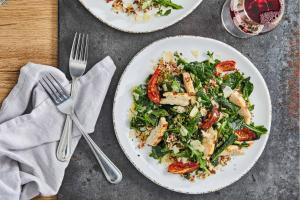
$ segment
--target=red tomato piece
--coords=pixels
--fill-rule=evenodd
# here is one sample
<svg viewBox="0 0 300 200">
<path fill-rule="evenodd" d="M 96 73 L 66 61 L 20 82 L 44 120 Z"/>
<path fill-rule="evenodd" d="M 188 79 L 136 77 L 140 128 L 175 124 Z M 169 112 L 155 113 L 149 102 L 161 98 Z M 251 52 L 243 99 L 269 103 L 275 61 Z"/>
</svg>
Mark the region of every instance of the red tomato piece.
<svg viewBox="0 0 300 200">
<path fill-rule="evenodd" d="M 158 79 L 160 75 L 160 70 L 161 69 L 157 68 L 154 73 L 150 79 L 148 83 L 147 91 L 148 97 L 153 103 L 158 104 L 160 103 L 160 96 L 158 88 Z"/>
<path fill-rule="evenodd" d="M 232 71 L 236 69 L 236 62 L 232 60 L 227 60 L 229 61 L 224 61 L 219 63 L 215 66 L 216 70 L 216 75 L 218 76 L 222 73 L 228 71 Z"/>
<path fill-rule="evenodd" d="M 192 172 L 199 168 L 199 165 L 197 163 L 193 162 L 184 163 L 182 162 L 175 162 L 171 164 L 170 164 L 168 168 L 168 172 L 176 174 L 184 174 Z"/>
<path fill-rule="evenodd" d="M 212 124 L 215 124 L 218 120 L 220 116 L 220 114 L 217 107 L 215 105 L 212 110 L 208 115 L 208 116 L 201 125 L 201 128 L 206 130 L 207 129 L 208 129 L 214 125 Z"/>
<path fill-rule="evenodd" d="M 257 138 L 256 134 L 248 128 L 243 128 L 239 130 L 236 130 L 235 133 L 236 134 L 238 138 L 237 137 L 237 141 L 249 141 L 253 140 Z"/>
</svg>

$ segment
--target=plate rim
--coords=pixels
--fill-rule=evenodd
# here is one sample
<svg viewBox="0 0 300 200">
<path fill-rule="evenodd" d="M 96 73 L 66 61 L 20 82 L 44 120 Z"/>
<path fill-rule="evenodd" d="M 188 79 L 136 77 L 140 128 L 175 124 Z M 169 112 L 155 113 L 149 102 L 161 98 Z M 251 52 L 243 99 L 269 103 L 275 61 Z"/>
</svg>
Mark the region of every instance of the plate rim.
<svg viewBox="0 0 300 200">
<path fill-rule="evenodd" d="M 122 73 L 120 78 L 118 82 L 116 91 L 114 95 L 113 106 L 113 111 L 112 115 L 113 119 L 113 125 L 116 137 L 120 147 L 127 158 L 130 162 L 141 174 L 154 183 L 162 187 L 175 192 L 186 194 L 190 194 L 194 195 L 199 194 L 205 194 L 215 192 L 225 188 L 231 185 L 239 180 L 244 176 L 252 169 L 259 159 L 265 149 L 267 143 L 269 139 L 269 136 L 271 132 L 272 120 L 272 103 L 270 93 L 267 85 L 264 78 L 260 72 L 252 62 L 244 55 L 239 51 L 230 45 L 218 40 L 211 38 L 192 35 L 179 35 L 175 36 L 170 36 L 159 39 L 154 41 L 147 45 L 139 51 L 135 55 L 130 61 Z M 116 121 L 115 117 L 116 113 L 115 108 L 116 110 L 116 98 L 118 94 L 119 90 L 119 86 L 122 81 L 124 77 L 125 72 L 128 70 L 128 66 L 146 49 L 155 44 L 165 40 L 171 39 L 175 39 L 178 38 L 186 38 L 203 39 L 212 41 L 226 46 L 237 53 L 253 66 L 253 68 L 258 76 L 259 79 L 262 80 L 263 85 L 262 86 L 266 88 L 267 94 L 268 105 L 269 113 L 268 121 L 269 123 L 269 127 L 267 127 L 268 131 L 265 135 L 266 138 L 261 149 L 258 153 L 254 160 L 253 164 L 249 165 L 243 172 L 239 177 L 229 182 L 227 185 L 215 188 L 215 189 L 204 192 L 196 192 L 184 191 L 171 188 L 165 185 L 160 184 L 155 180 L 147 175 L 132 161 L 130 157 L 127 153 L 122 145 L 116 129 Z"/>
<path fill-rule="evenodd" d="M 155 32 L 169 27 L 179 22 L 189 15 L 201 4 L 203 0 L 200 0 L 191 7 L 186 13 L 179 17 L 175 20 L 158 27 L 152 30 L 144 31 L 133 31 L 129 29 L 121 28 L 114 25 L 109 22 L 104 20 L 100 17 L 95 15 L 89 8 L 84 1 L 85 0 L 79 0 L 79 1 L 88 11 L 90 13 L 96 18 L 103 23 L 115 29 L 123 32 L 132 33 L 136 33 L 138 34 Z"/>
</svg>

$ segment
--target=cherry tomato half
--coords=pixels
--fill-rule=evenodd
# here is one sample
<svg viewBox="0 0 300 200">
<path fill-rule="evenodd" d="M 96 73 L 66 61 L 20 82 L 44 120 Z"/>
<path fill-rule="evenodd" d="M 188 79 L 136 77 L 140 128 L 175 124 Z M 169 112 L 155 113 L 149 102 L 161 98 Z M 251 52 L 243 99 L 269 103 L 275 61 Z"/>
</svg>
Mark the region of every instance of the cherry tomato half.
<svg viewBox="0 0 300 200">
<path fill-rule="evenodd" d="M 154 73 L 150 79 L 148 83 L 147 91 L 148 97 L 153 103 L 158 104 L 160 103 L 160 96 L 158 88 L 158 79 L 160 75 L 160 70 L 161 69 L 157 68 Z"/>
<path fill-rule="evenodd" d="M 208 115 L 208 116 L 201 125 L 201 128 L 206 130 L 207 129 L 208 129 L 214 125 L 212 124 L 215 124 L 218 120 L 220 116 L 220 114 L 217 107 L 215 105 L 212 110 Z"/>
<path fill-rule="evenodd" d="M 236 69 L 236 62 L 232 60 L 227 60 L 229 61 L 224 61 L 219 63 L 215 66 L 216 70 L 216 75 L 218 76 L 222 73 L 228 71 L 232 71 Z"/>
<path fill-rule="evenodd" d="M 168 172 L 176 174 L 184 174 L 192 172 L 199 168 L 199 165 L 197 163 L 193 162 L 184 163 L 182 162 L 175 162 L 171 164 L 170 164 L 168 168 Z"/>
<path fill-rule="evenodd" d="M 238 138 L 237 137 L 237 141 L 249 141 L 253 140 L 257 138 L 256 134 L 248 128 L 243 128 L 239 130 L 236 130 L 235 133 L 236 134 Z"/>
</svg>

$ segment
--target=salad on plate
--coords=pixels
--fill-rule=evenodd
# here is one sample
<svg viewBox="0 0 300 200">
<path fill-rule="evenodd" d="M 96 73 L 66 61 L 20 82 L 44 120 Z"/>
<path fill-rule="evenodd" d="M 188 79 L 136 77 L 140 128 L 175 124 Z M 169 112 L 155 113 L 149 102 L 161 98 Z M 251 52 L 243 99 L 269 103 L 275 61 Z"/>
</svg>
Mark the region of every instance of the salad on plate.
<svg viewBox="0 0 300 200">
<path fill-rule="evenodd" d="M 117 13 L 125 13 L 129 16 L 134 16 L 138 22 L 140 17 L 141 18 L 145 21 L 149 20 L 150 19 L 152 15 L 161 16 L 165 16 L 169 15 L 172 11 L 173 10 L 178 10 L 184 8 L 180 5 L 175 3 L 171 0 L 105 0 L 108 1 L 106 2 L 111 4 L 113 10 Z"/>
<path fill-rule="evenodd" d="M 133 103 L 130 109 L 130 127 L 133 134 L 138 140 L 138 147 L 142 148 L 146 145 L 151 146 L 152 150 L 149 156 L 166 165 L 169 173 L 178 174 L 192 181 L 197 177 L 205 178 L 215 173 L 229 162 L 233 156 L 243 155 L 245 149 L 249 147 L 263 135 L 267 133 L 267 129 L 263 126 L 254 124 L 252 112 L 254 107 L 249 98 L 254 88 L 251 79 L 238 70 L 237 63 L 233 60 L 222 61 L 215 59 L 212 52 L 207 52 L 207 59 L 203 61 L 196 61 L 190 62 L 179 52 L 165 52 L 155 65 L 154 73 L 150 75 L 143 84 L 134 87 L 132 91 Z"/>
</svg>

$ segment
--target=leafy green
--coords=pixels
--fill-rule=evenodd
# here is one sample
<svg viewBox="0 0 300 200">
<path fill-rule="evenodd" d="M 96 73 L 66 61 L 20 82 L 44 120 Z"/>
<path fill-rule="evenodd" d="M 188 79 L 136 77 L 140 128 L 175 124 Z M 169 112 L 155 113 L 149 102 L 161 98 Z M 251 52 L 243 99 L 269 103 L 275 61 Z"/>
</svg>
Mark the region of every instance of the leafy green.
<svg viewBox="0 0 300 200">
<path fill-rule="evenodd" d="M 230 120 L 230 126 L 231 126 L 233 130 L 237 130 L 242 128 L 245 123 L 244 124 L 244 119 L 239 115 L 238 115 L 234 118 L 231 117 Z"/>
<path fill-rule="evenodd" d="M 154 104 L 148 99 L 146 85 L 141 85 L 139 86 L 134 88 L 132 93 L 133 93 L 134 100 L 135 104 L 138 104 L 142 106 L 153 106 Z"/>
<path fill-rule="evenodd" d="M 236 129 L 231 125 L 233 124 L 231 121 L 230 123 L 231 119 L 232 118 L 228 117 L 223 119 L 222 120 L 221 124 L 218 129 L 219 142 L 217 144 L 217 148 L 218 148 L 223 145 L 223 143 L 227 141 Z M 234 121 L 234 123 L 236 122 L 238 122 L 236 121 L 238 120 Z"/>
<path fill-rule="evenodd" d="M 217 60 L 215 60 L 214 57 L 214 53 L 209 51 L 207 51 L 208 60 L 207 60 L 209 64 L 215 64 L 219 61 Z"/>
<path fill-rule="evenodd" d="M 171 9 L 164 10 L 160 9 L 159 9 L 156 14 L 160 16 L 167 16 L 171 13 Z"/>
<path fill-rule="evenodd" d="M 140 109 L 140 105 L 138 104 L 135 106 L 142 112 L 138 112 L 138 114 L 132 118 L 131 123 L 131 128 L 140 129 L 138 128 L 149 126 L 156 126 L 160 118 L 161 117 L 165 117 L 169 115 L 167 111 L 163 109 L 147 110 L 146 110 L 147 108 L 143 107 L 146 109 Z"/>
<path fill-rule="evenodd" d="M 174 92 L 180 92 L 180 89 L 181 85 L 179 81 L 175 79 L 172 81 L 172 83 L 171 87 Z"/>
<path fill-rule="evenodd" d="M 229 125 L 228 119 L 227 121 L 225 118 L 221 124 L 221 125 L 218 130 L 219 136 L 222 136 L 223 137 L 232 133 L 232 129 Z"/>
<path fill-rule="evenodd" d="M 180 9 L 184 8 L 180 5 L 174 3 L 170 0 L 153 0 L 153 2 L 159 5 L 166 7 L 170 7 L 174 9 Z"/>
<path fill-rule="evenodd" d="M 187 174 L 183 174 L 183 177 L 188 180 L 190 180 L 191 176 L 191 173 L 185 173 Z"/>
<path fill-rule="evenodd" d="M 182 78 L 180 76 L 176 76 L 169 73 L 168 74 L 164 74 L 164 77 L 162 81 L 161 79 L 161 84 L 163 85 L 163 89 L 164 91 L 179 92 L 184 92 L 184 87 L 182 83 Z"/>
<path fill-rule="evenodd" d="M 167 111 L 164 109 L 158 109 L 154 110 L 150 113 L 153 115 L 160 118 L 160 117 L 164 117 L 169 115 Z"/>
<path fill-rule="evenodd" d="M 231 134 L 227 140 L 218 148 L 215 150 L 211 157 L 211 160 L 214 161 L 218 158 L 221 153 L 230 145 L 234 143 L 237 138 L 237 137 L 235 134 Z"/>
<path fill-rule="evenodd" d="M 184 69 L 185 70 L 192 73 L 203 82 L 207 82 L 208 81 L 214 77 L 214 70 L 213 66 L 208 63 L 207 61 L 201 62 L 196 61 L 194 62 L 190 62 L 192 63 L 185 64 Z"/>
<path fill-rule="evenodd" d="M 157 117 L 154 116 L 148 113 L 145 113 L 144 116 L 144 120 L 148 126 L 149 125 L 152 126 L 156 126 L 158 120 Z"/>
<path fill-rule="evenodd" d="M 156 146 L 152 147 L 152 150 L 149 156 L 154 158 L 155 159 L 160 159 L 169 152 L 168 148 L 164 147 L 164 148 L 158 145 L 159 146 Z"/>
<path fill-rule="evenodd" d="M 142 10 L 144 10 L 150 7 L 151 7 L 152 3 L 152 1 L 151 0 L 147 0 L 143 2 L 142 6 Z"/>
<path fill-rule="evenodd" d="M 214 99 L 217 99 L 219 94 L 220 94 L 220 87 L 216 86 L 214 87 L 212 87 L 208 88 L 207 92 L 209 95 L 210 96 Z"/>
<path fill-rule="evenodd" d="M 212 105 L 211 102 L 211 100 L 209 96 L 201 89 L 202 90 L 199 90 L 196 94 L 198 98 L 199 101 L 200 99 L 200 101 L 204 106 L 209 107 Z"/>
<path fill-rule="evenodd" d="M 250 81 L 250 77 L 247 78 L 241 81 L 241 89 L 243 96 L 246 100 L 248 99 L 252 92 L 254 87 L 252 83 Z"/>
<path fill-rule="evenodd" d="M 194 149 L 191 145 L 188 145 L 188 147 L 191 151 L 191 156 L 192 160 L 199 163 L 200 170 L 201 169 L 205 171 L 208 171 L 206 161 L 204 157 L 204 153 Z"/>
<path fill-rule="evenodd" d="M 177 65 L 184 65 L 189 63 L 184 59 L 180 53 L 176 52 L 175 51 L 174 55 L 177 61 Z"/>
<path fill-rule="evenodd" d="M 248 102 L 248 107 L 249 111 L 253 111 L 255 106 L 253 106 L 255 105 L 250 102 Z"/>
<path fill-rule="evenodd" d="M 141 130 L 141 128 L 151 126 L 149 127 L 156 126 L 158 122 L 160 117 L 164 117 L 169 115 L 167 111 L 164 109 L 158 108 L 158 106 L 150 101 L 148 98 L 147 94 L 147 90 L 145 85 L 141 85 L 133 89 L 134 109 L 137 113 L 133 116 L 130 122 L 130 127 L 137 130 Z"/>
<path fill-rule="evenodd" d="M 244 79 L 243 75 L 238 71 L 236 71 L 236 72 L 225 75 L 223 83 L 228 86 L 232 89 L 235 89 L 239 87 L 241 83 Z"/>
<path fill-rule="evenodd" d="M 249 147 L 249 144 L 248 143 L 244 141 L 245 142 L 239 143 L 241 142 L 234 142 L 233 145 L 236 145 L 240 147 Z"/>
<path fill-rule="evenodd" d="M 233 117 L 233 116 L 237 116 L 238 114 L 238 112 L 240 108 L 234 104 L 230 102 L 226 97 L 225 99 L 222 95 L 221 97 L 217 98 L 217 102 L 219 103 L 220 107 L 224 109 L 224 113 L 225 112 Z"/>
<path fill-rule="evenodd" d="M 139 129 L 146 126 L 146 124 L 144 118 L 143 118 L 139 116 L 136 116 L 132 117 L 132 118 L 130 122 L 130 128 L 138 130 L 141 130 Z"/>
<path fill-rule="evenodd" d="M 244 126 L 248 128 L 254 132 L 255 132 L 258 137 L 259 137 L 264 134 L 266 134 L 268 130 L 263 126 L 261 125 L 255 126 L 254 123 L 249 124 L 251 125 L 244 124 Z"/>
<path fill-rule="evenodd" d="M 204 157 L 204 153 L 194 149 L 191 145 L 186 145 L 187 148 L 181 151 L 174 156 L 179 157 L 184 157 L 190 159 L 192 160 L 190 161 L 197 162 L 199 164 L 199 168 L 204 171 L 208 171 L 207 166 L 207 165 L 206 161 Z"/>
<path fill-rule="evenodd" d="M 198 130 L 198 125 L 201 119 L 201 117 L 200 113 L 197 113 L 195 117 L 191 119 L 186 120 L 185 126 L 189 133 L 190 133 L 190 134 L 192 138 L 192 135 L 196 133 Z"/>
<path fill-rule="evenodd" d="M 179 157 L 189 158 L 191 155 L 191 150 L 189 149 L 185 149 L 181 151 L 174 156 Z"/>
</svg>

